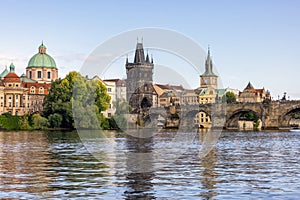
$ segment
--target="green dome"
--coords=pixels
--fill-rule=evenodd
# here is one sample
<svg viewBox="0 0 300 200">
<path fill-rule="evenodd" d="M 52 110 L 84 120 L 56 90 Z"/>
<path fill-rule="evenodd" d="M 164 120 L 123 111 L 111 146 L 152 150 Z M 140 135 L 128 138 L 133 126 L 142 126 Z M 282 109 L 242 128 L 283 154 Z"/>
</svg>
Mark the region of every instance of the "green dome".
<svg viewBox="0 0 300 200">
<path fill-rule="evenodd" d="M 35 54 L 29 61 L 28 63 L 28 67 L 41 67 L 52 68 L 56 68 L 56 64 L 54 60 L 50 55 L 46 54 L 46 48 L 42 43 L 39 48 L 39 53 Z"/>
</svg>

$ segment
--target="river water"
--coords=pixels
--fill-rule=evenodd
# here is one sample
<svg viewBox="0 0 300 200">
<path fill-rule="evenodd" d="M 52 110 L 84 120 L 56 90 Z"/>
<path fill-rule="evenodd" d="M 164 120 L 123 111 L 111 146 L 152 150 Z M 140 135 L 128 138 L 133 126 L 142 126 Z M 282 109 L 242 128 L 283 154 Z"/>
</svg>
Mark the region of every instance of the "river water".
<svg viewBox="0 0 300 200">
<path fill-rule="evenodd" d="M 126 152 L 141 151 L 145 153 L 153 151 L 160 142 L 162 146 L 168 138 L 174 136 L 170 133 L 147 142 L 136 141 L 114 132 L 108 132 L 114 139 L 114 143 L 102 143 L 104 148 L 99 148 L 95 158 L 88 150 L 87 144 L 83 144 L 77 132 L 0 132 L 0 199 L 96 199 L 298 199 L 300 195 L 300 132 L 223 132 L 217 143 L 204 158 L 199 158 L 197 151 L 198 147 L 197 142 L 190 143 L 188 148 L 175 146 L 171 149 L 173 153 L 180 152 L 180 156 L 174 157 L 173 161 L 165 162 L 169 157 L 165 159 L 150 157 L 146 153 L 142 167 L 145 171 L 134 171 L 132 164 L 126 156 Z M 112 144 L 114 148 L 107 148 L 108 144 Z M 159 165 L 163 161 L 167 165 Z M 180 151 L 185 148 L 184 154 Z M 202 137 L 196 137 L 197 140 Z"/>
</svg>

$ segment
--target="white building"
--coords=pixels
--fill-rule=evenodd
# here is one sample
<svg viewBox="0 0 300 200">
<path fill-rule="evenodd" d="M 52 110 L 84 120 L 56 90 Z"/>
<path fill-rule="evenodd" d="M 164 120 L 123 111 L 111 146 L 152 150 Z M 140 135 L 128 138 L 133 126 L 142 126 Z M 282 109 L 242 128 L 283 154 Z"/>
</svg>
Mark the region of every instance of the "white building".
<svg viewBox="0 0 300 200">
<path fill-rule="evenodd" d="M 103 82 L 105 85 L 107 89 L 108 94 L 110 95 L 111 99 L 109 106 L 109 108 L 105 111 L 103 113 L 105 117 L 110 117 L 114 115 L 116 111 L 114 104 L 117 101 L 126 101 L 126 83 L 124 80 L 118 79 L 106 79 L 108 80 L 103 80 Z"/>
</svg>

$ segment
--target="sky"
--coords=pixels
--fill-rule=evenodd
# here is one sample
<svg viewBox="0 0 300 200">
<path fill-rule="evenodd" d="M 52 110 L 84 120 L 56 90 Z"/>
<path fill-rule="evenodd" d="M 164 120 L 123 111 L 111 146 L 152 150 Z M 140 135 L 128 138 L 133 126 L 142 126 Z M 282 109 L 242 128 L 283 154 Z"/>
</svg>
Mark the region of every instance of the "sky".
<svg viewBox="0 0 300 200">
<path fill-rule="evenodd" d="M 206 50 L 209 45 L 215 66 L 215 69 L 222 80 L 223 86 L 243 90 L 249 81 L 257 88 L 264 88 L 269 90 L 275 100 L 285 92 L 292 99 L 300 99 L 300 66 L 298 62 L 300 55 L 300 1 L 294 0 L 260 0 L 242 1 L 238 0 L 200 1 L 177 1 L 165 0 L 137 1 L 133 0 L 123 1 L 60 0 L 42 1 L 30 0 L 26 1 L 10 0 L 0 0 L 1 5 L 0 16 L 1 37 L 0 42 L 0 69 L 14 63 L 18 74 L 24 73 L 29 60 L 37 51 L 38 46 L 43 41 L 47 48 L 47 53 L 54 58 L 59 69 L 59 76 L 64 77 L 69 71 L 80 70 L 86 58 L 100 45 L 114 36 L 127 31 L 139 28 L 154 27 L 173 30 L 191 38 Z M 199 74 L 191 72 L 187 75 L 179 72 L 171 74 L 171 76 L 180 75 L 187 80 L 192 88 L 199 86 Z M 126 57 L 122 57 L 113 64 L 120 66 L 116 71 L 112 65 L 110 71 L 116 72 L 116 78 L 126 78 L 124 65 Z M 161 56 L 165 54 L 152 50 L 156 66 L 163 65 L 173 65 L 175 60 L 169 62 Z M 177 62 L 178 66 L 174 66 L 174 71 L 188 67 L 185 62 Z M 110 73 L 103 78 L 113 78 Z M 134 50 L 136 39 L 131 43 Z M 131 54 L 128 59 L 133 59 Z M 147 38 L 143 38 L 146 44 Z"/>
</svg>

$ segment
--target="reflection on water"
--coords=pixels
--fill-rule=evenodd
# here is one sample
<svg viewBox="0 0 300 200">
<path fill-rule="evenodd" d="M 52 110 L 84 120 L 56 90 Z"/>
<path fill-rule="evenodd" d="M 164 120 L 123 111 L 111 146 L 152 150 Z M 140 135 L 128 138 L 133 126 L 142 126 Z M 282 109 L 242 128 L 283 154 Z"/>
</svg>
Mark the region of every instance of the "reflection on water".
<svg viewBox="0 0 300 200">
<path fill-rule="evenodd" d="M 217 159 L 216 155 L 216 151 L 214 148 L 213 150 L 209 152 L 205 159 L 201 159 L 200 162 L 200 166 L 204 167 L 203 168 L 200 178 L 201 184 L 202 186 L 201 195 L 199 195 L 205 199 L 211 199 L 215 196 L 217 195 L 216 186 L 217 182 L 216 180 L 218 175 L 215 170 Z"/>
<path fill-rule="evenodd" d="M 126 189 L 123 195 L 128 199 L 154 199 L 153 188 L 152 180 L 154 179 L 154 174 L 152 170 L 153 168 L 153 162 L 152 151 L 154 146 L 152 137 L 144 138 L 137 138 L 132 136 L 128 136 L 126 142 L 126 146 L 129 152 L 134 152 L 134 154 L 128 154 L 126 158 L 126 169 L 127 173 L 126 178 L 127 182 L 126 183 Z"/>
<path fill-rule="evenodd" d="M 10 132 L 12 133 L 1 133 L 0 138 L 1 151 L 0 152 L 0 170 L 1 192 L 4 192 L 9 196 L 26 193 L 32 193 L 40 195 L 50 190 L 53 179 L 58 174 L 52 169 L 56 160 L 51 158 L 51 151 L 48 145 L 47 137 L 46 139 L 41 132 L 33 134 L 29 132 L 24 132 L 16 133 Z M 50 163 L 49 160 L 53 160 Z"/>
<path fill-rule="evenodd" d="M 286 198 L 295 200 L 300 194 L 299 190 L 300 172 L 300 134 L 288 132 L 270 133 L 255 133 L 229 132 L 223 133 L 217 144 L 203 159 L 198 158 L 199 148 L 207 138 L 205 134 L 210 133 L 199 133 L 193 142 L 182 155 L 171 161 L 173 157 L 169 155 L 157 157 L 154 151 L 165 144 L 174 135 L 170 134 L 158 135 L 148 138 L 138 138 L 126 136 L 112 132 L 105 132 L 105 137 L 96 132 L 86 139 L 85 147 L 81 142 L 76 132 L 0 132 L 0 198 L 10 198 L 43 199 L 48 198 L 71 199 L 81 198 L 102 199 L 252 199 Z M 165 153 L 181 152 L 180 145 L 176 145 L 171 149 Z M 171 164 L 161 165 L 165 162 Z M 139 158 L 139 153 L 144 156 Z"/>
</svg>

